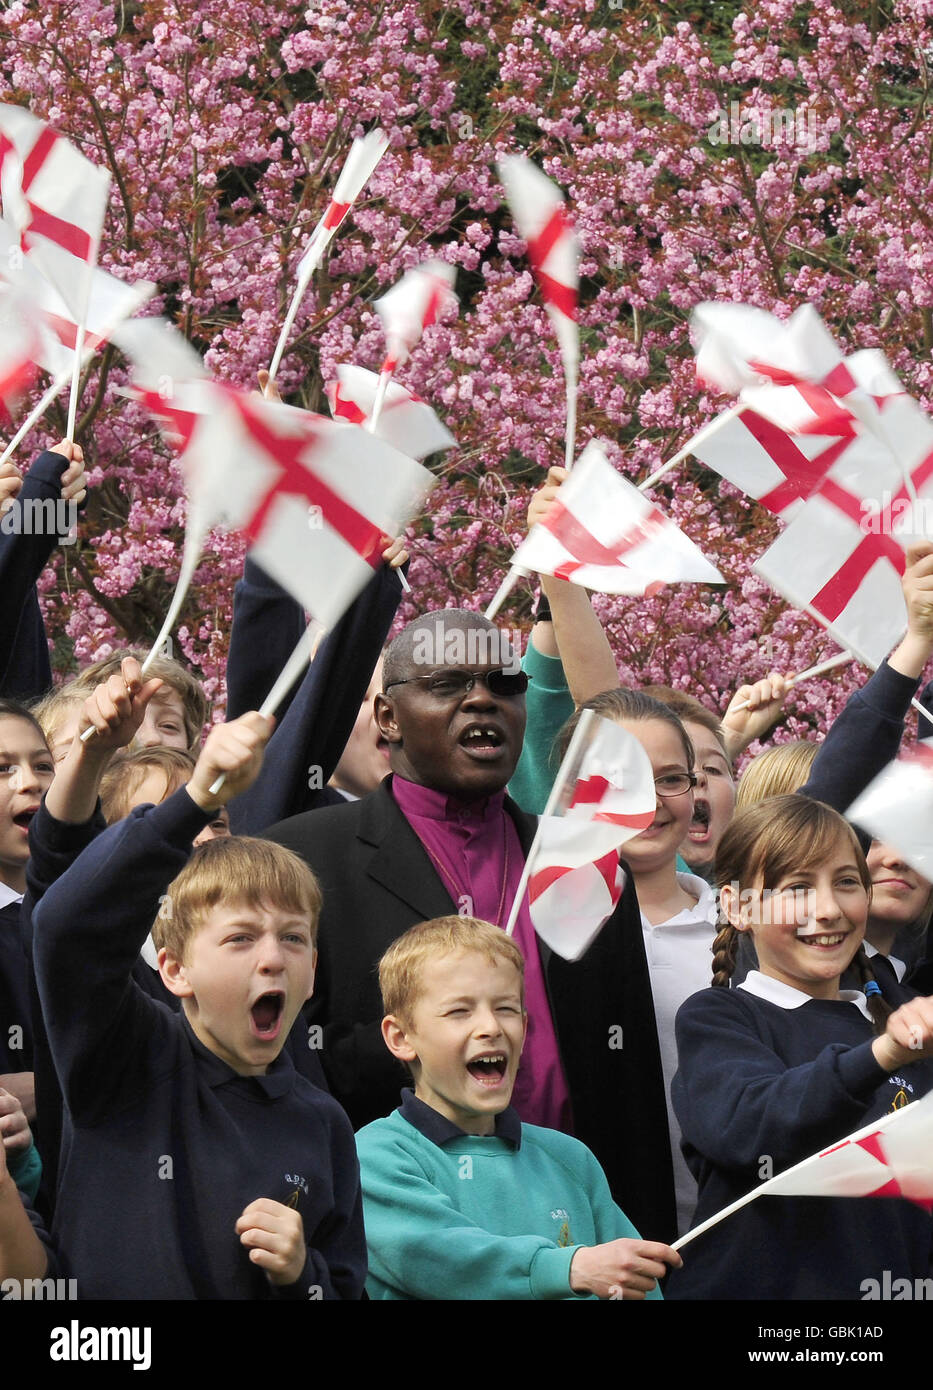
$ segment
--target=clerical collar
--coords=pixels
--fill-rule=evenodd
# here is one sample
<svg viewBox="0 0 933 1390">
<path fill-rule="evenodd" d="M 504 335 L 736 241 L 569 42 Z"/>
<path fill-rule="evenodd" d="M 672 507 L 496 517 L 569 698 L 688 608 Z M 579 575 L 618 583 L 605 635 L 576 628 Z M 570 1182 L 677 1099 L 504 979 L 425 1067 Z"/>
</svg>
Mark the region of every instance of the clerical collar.
<svg viewBox="0 0 933 1390">
<path fill-rule="evenodd" d="M 446 793 L 414 783 L 394 773 L 391 784 L 392 795 L 404 813 L 439 821 L 463 820 L 488 821 L 496 819 L 502 812 L 506 793 L 504 789 L 488 797 L 470 801 L 466 801 Z"/>
</svg>

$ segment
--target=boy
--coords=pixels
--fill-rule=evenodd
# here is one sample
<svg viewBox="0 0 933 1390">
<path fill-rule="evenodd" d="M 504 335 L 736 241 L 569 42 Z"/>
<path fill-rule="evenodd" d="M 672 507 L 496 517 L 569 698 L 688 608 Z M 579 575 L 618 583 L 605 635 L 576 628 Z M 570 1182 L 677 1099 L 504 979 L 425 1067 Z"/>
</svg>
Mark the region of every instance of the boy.
<svg viewBox="0 0 933 1390">
<path fill-rule="evenodd" d="M 414 1074 L 414 1092 L 405 1089 L 400 1110 L 363 1128 L 357 1135 L 370 1261 L 369 1295 L 379 1299 L 480 1299 L 661 1298 L 655 1281 L 681 1258 L 665 1244 L 643 1241 L 611 1197 L 607 1180 L 594 1156 L 582 1143 L 558 1131 L 522 1124 L 509 1104 L 528 1023 L 524 1007 L 524 961 L 515 943 L 496 927 L 473 918 L 449 916 L 416 925 L 398 939 L 381 958 L 379 976 L 386 1014 L 381 1027 L 387 1047 Z"/>
<path fill-rule="evenodd" d="M 261 842 L 224 838 L 203 846 L 188 860 L 193 837 L 257 776 L 270 722 L 252 713 L 211 731 L 190 782 L 158 806 L 143 806 L 92 841 L 69 870 L 49 888 L 34 914 L 36 975 L 51 1049 L 67 1106 L 53 1238 L 82 1298 L 359 1298 L 366 1268 L 358 1174 L 350 1126 L 337 1104 L 298 1075 L 281 1047 L 313 985 L 320 888 L 301 861 Z M 102 744 L 127 742 L 159 682 L 109 680 L 93 720 Z M 161 980 L 183 1005 L 176 1015 L 146 996 L 131 982 L 132 967 L 154 917 Z M 209 791 L 221 772 L 226 779 L 218 795 Z"/>
</svg>

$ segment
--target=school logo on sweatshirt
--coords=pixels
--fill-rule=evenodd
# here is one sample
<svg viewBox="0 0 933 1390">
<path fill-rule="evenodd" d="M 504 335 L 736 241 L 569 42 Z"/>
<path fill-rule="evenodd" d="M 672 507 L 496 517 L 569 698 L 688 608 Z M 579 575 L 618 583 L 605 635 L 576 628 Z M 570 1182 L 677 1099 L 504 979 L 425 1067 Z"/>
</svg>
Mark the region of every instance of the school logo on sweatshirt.
<svg viewBox="0 0 933 1390">
<path fill-rule="evenodd" d="M 304 1176 L 296 1173 L 285 1173 L 284 1178 L 285 1183 L 291 1190 L 284 1205 L 295 1210 L 300 1210 L 301 1193 L 308 1194 L 308 1184 Z"/>
<path fill-rule="evenodd" d="M 563 1209 L 554 1209 L 550 1214 L 552 1219 L 559 1224 L 558 1232 L 556 1243 L 559 1247 L 567 1247 L 572 1244 L 569 1214 Z"/>
<path fill-rule="evenodd" d="M 895 1073 L 889 1077 L 889 1083 L 898 1087 L 890 1106 L 890 1110 L 895 1111 L 909 1104 L 914 1094 L 913 1087 L 910 1082 Z"/>
</svg>

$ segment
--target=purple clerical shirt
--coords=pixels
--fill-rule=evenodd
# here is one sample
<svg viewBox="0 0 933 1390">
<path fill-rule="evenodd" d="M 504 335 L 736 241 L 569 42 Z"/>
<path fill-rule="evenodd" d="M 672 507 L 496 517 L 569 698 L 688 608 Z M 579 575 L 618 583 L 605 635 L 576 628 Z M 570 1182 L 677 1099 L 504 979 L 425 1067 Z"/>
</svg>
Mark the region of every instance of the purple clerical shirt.
<svg viewBox="0 0 933 1390">
<path fill-rule="evenodd" d="M 503 927 L 506 921 L 523 872 L 524 856 L 514 822 L 504 809 L 504 790 L 484 800 L 466 802 L 395 776 L 390 787 L 395 800 L 425 848 L 435 870 L 461 912 Z M 529 914 L 526 895 L 514 929 L 514 938 L 525 959 L 525 1001 L 529 1019 L 528 1032 L 511 1102 L 524 1122 L 573 1133 L 569 1094 L 559 1054 L 535 932 Z"/>
</svg>

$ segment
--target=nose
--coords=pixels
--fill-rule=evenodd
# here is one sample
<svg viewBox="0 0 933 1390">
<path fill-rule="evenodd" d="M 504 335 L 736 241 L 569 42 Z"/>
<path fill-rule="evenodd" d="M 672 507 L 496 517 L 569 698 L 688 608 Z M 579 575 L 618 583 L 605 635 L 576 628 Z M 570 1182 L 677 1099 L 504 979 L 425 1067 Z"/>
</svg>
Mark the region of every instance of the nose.
<svg viewBox="0 0 933 1390">
<path fill-rule="evenodd" d="M 704 768 L 695 765 L 692 770 L 697 778 L 696 789 L 701 789 L 705 790 L 708 782 L 707 775 Z"/>
<path fill-rule="evenodd" d="M 480 1038 L 491 1038 L 498 1037 L 502 1031 L 500 1020 L 492 1008 L 479 1008 L 474 1019 L 474 1035 Z"/>
<path fill-rule="evenodd" d="M 824 922 L 837 920 L 841 914 L 840 908 L 831 886 L 827 885 L 811 890 L 814 896 L 813 913 L 816 920 Z"/>
<path fill-rule="evenodd" d="M 277 974 L 283 972 L 285 965 L 285 956 L 283 944 L 276 933 L 265 933 L 260 941 L 259 964 L 260 973 Z"/>
<path fill-rule="evenodd" d="M 27 762 L 18 764 L 13 780 L 13 789 L 21 792 L 28 791 L 41 791 L 43 783 L 38 772 Z"/>
<path fill-rule="evenodd" d="M 471 689 L 464 694 L 462 704 L 467 706 L 484 708 L 497 707 L 498 701 L 489 689 L 483 676 L 474 676 Z"/>
</svg>

